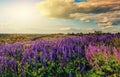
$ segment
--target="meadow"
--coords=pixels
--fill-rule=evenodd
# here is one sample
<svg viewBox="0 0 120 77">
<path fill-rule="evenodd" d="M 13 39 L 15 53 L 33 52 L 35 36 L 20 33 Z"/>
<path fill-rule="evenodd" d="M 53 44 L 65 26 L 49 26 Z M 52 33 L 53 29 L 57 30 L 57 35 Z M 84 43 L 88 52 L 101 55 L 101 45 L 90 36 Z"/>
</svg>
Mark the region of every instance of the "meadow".
<svg viewBox="0 0 120 77">
<path fill-rule="evenodd" d="M 95 33 L 85 34 L 79 33 L 81 34 L 63 34 L 43 35 L 8 35 L 0 35 L 0 77 L 120 77 L 120 33 L 113 34 L 109 33 Z"/>
</svg>

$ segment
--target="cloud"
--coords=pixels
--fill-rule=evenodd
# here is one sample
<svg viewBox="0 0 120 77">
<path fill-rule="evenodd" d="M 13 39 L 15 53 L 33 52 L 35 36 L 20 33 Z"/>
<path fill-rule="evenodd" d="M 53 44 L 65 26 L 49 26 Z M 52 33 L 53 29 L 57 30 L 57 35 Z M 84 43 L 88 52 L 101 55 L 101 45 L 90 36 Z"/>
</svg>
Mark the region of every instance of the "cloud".
<svg viewBox="0 0 120 77">
<path fill-rule="evenodd" d="M 118 0 L 88 0 L 83 2 L 79 2 L 79 3 L 74 2 L 74 0 L 45 0 L 43 1 L 38 3 L 38 6 L 41 11 L 44 15 L 49 17 L 52 18 L 57 18 L 68 19 L 77 20 L 81 21 L 90 22 L 90 20 L 95 20 L 99 26 L 109 26 L 116 25 L 120 24 L 120 1 Z"/>
<path fill-rule="evenodd" d="M 111 32 L 115 33 L 119 32 L 120 28 L 120 27 L 113 26 L 115 27 L 111 26 L 106 26 L 108 27 L 102 27 L 101 30 L 103 32 Z"/>
<path fill-rule="evenodd" d="M 74 27 L 63 27 L 59 29 L 60 31 L 68 33 L 68 32 L 72 33 L 70 32 L 78 33 L 80 32 L 87 33 L 85 32 L 89 33 L 87 32 L 93 32 L 97 30 L 95 29 L 90 27 L 86 28 Z"/>
<path fill-rule="evenodd" d="M 71 28 L 69 27 L 63 27 L 65 28 L 60 28 L 60 30 L 65 31 L 71 30 Z"/>
<path fill-rule="evenodd" d="M 68 18 L 69 16 L 69 14 L 73 13 L 73 11 L 71 11 L 75 9 L 70 7 L 75 5 L 73 1 L 71 0 L 45 0 L 45 1 L 38 3 L 38 5 L 40 8 L 40 10 L 42 10 L 44 14 L 45 15 L 46 15 L 53 18 Z"/>
<path fill-rule="evenodd" d="M 64 27 L 59 29 L 62 31 L 80 31 L 82 29 L 78 28 L 68 27 Z"/>
<path fill-rule="evenodd" d="M 114 27 L 112 26 L 107 26 L 105 27 L 100 28 L 103 30 L 108 29 L 110 29 Z"/>
</svg>

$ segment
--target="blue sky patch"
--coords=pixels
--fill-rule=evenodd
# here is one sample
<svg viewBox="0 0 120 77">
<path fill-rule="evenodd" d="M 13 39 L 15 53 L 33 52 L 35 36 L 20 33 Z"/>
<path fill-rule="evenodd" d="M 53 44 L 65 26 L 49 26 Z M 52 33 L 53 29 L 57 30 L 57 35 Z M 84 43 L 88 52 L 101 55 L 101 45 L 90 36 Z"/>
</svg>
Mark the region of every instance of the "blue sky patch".
<svg viewBox="0 0 120 77">
<path fill-rule="evenodd" d="M 76 2 L 83 2 L 87 0 L 85 0 L 73 0 Z"/>
</svg>

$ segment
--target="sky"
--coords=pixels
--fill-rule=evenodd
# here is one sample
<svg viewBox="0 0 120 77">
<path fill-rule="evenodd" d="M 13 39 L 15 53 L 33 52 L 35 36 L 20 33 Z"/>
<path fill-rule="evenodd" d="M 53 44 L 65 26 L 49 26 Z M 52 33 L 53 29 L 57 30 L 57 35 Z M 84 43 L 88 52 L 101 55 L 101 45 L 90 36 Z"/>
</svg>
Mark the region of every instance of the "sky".
<svg viewBox="0 0 120 77">
<path fill-rule="evenodd" d="M 0 33 L 24 33 L 43 34 L 62 33 L 72 33 L 72 32 L 76 33 L 81 32 L 85 33 L 97 31 L 108 32 L 114 33 L 116 32 L 120 32 L 120 1 L 118 0 L 0 0 Z"/>
</svg>

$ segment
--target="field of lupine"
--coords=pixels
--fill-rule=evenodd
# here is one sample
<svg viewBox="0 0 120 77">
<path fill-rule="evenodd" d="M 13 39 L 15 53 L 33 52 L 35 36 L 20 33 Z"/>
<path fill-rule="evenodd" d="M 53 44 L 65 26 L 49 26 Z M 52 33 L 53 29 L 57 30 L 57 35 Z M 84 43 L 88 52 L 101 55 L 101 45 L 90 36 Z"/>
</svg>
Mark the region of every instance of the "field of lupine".
<svg viewBox="0 0 120 77">
<path fill-rule="evenodd" d="M 47 40 L 43 39 L 35 40 L 36 41 L 20 42 L 12 44 L 4 44 L 0 45 L 0 77 L 120 77 L 120 35 L 119 33 L 117 34 L 110 34 L 96 35 L 92 35 L 74 36 L 70 36 L 55 38 Z"/>
</svg>

